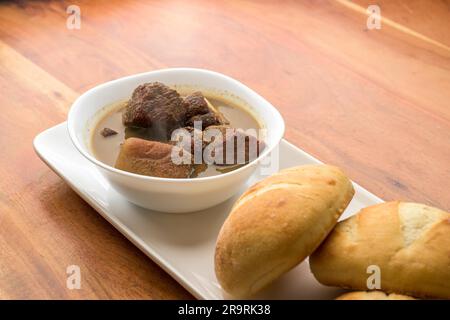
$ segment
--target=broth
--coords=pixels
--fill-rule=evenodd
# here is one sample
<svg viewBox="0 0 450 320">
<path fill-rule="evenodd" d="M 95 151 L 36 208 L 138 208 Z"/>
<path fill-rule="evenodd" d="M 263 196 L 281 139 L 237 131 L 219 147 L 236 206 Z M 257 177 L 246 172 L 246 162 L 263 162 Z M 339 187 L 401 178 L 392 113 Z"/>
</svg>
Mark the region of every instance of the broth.
<svg viewBox="0 0 450 320">
<path fill-rule="evenodd" d="M 121 145 L 125 139 L 131 136 L 135 136 L 145 139 L 145 135 L 134 129 L 130 133 L 130 129 L 124 126 L 122 122 L 122 114 L 128 101 L 120 101 L 105 107 L 107 113 L 98 122 L 92 132 L 90 144 L 91 150 L 94 156 L 100 161 L 110 166 L 114 167 L 115 163 L 120 151 Z M 230 122 L 230 126 L 244 130 L 251 129 L 259 130 L 261 126 L 259 123 L 248 111 L 236 104 L 223 98 L 212 97 L 205 95 L 209 102 L 221 112 Z M 242 164 L 227 166 L 208 165 L 205 170 L 193 175 L 192 177 L 204 177 L 217 175 L 234 170 L 242 166 Z M 105 128 L 110 128 L 117 132 L 117 134 L 105 137 L 100 132 Z"/>
</svg>

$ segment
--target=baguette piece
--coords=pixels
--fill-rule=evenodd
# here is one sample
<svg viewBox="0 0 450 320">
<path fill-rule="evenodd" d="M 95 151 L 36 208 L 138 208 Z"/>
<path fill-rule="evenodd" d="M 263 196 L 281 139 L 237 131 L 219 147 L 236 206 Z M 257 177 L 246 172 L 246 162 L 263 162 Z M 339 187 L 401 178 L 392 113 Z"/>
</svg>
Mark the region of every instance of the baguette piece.
<svg viewBox="0 0 450 320">
<path fill-rule="evenodd" d="M 340 169 L 325 165 L 308 165 L 285 169 L 252 186 L 238 199 L 223 226 L 218 237 L 215 254 L 215 270 L 217 278 L 225 291 L 237 297 L 243 297 L 253 294 L 301 262 L 318 247 L 332 229 L 354 195 L 353 185 Z"/>
<path fill-rule="evenodd" d="M 414 298 L 409 296 L 392 293 L 391 294 L 387 294 L 381 291 L 354 291 L 356 292 L 351 292 L 343 294 L 335 299 L 336 300 L 417 300 Z"/>
<path fill-rule="evenodd" d="M 327 239 L 309 259 L 311 270 L 319 282 L 326 285 L 362 290 L 367 290 L 367 279 L 371 274 L 367 274 L 367 267 L 374 264 L 380 268 L 381 276 L 381 291 L 392 292 L 407 294 L 417 297 L 424 297 L 450 299 L 450 214 L 439 209 L 416 203 L 396 202 L 388 202 L 365 208 L 356 215 L 339 223 Z"/>
</svg>

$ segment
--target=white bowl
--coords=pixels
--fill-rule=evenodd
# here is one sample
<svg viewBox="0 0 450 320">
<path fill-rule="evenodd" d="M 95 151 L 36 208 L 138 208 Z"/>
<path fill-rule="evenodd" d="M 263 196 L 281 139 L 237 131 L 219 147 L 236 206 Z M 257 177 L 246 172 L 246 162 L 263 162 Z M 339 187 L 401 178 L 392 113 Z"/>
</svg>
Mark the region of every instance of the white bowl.
<svg viewBox="0 0 450 320">
<path fill-rule="evenodd" d="M 94 164 L 115 190 L 131 202 L 142 207 L 159 211 L 176 213 L 197 211 L 217 205 L 233 196 L 252 174 L 259 165 L 261 160 L 269 154 L 279 143 L 284 133 L 284 122 L 278 111 L 266 100 L 249 88 L 236 80 L 216 72 L 206 70 L 189 68 L 175 68 L 149 72 L 126 77 L 102 84 L 91 89 L 83 94 L 73 103 L 68 116 L 68 127 L 70 138 L 80 153 Z M 89 145 L 89 132 L 98 113 L 104 106 L 120 100 L 129 98 L 136 87 L 142 83 L 158 81 L 171 86 L 191 86 L 198 89 L 213 90 L 220 92 L 228 92 L 246 102 L 267 130 L 265 149 L 259 157 L 252 162 L 236 170 L 216 176 L 188 179 L 178 179 L 154 177 L 139 175 L 117 169 L 99 161 L 92 155 Z"/>
</svg>

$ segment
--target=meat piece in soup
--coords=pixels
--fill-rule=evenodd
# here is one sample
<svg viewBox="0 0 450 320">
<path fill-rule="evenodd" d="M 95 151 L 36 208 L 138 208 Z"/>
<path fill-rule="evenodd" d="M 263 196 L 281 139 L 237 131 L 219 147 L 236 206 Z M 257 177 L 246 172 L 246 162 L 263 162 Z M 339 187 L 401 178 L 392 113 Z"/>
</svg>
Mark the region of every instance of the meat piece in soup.
<svg viewBox="0 0 450 320">
<path fill-rule="evenodd" d="M 204 136 L 203 141 L 207 135 L 206 143 L 209 150 L 207 153 L 211 154 L 211 158 L 215 159 L 214 164 L 219 165 L 232 165 L 249 163 L 257 158 L 264 148 L 264 143 L 260 141 L 253 134 L 248 134 L 243 130 L 230 127 L 226 125 L 219 126 L 209 126 L 204 132 Z M 231 153 L 228 156 L 227 153 Z"/>
<path fill-rule="evenodd" d="M 192 117 L 197 115 L 206 114 L 210 112 L 210 110 L 206 101 L 202 93 L 198 91 L 186 96 L 184 100 L 187 109 L 186 114 L 186 119 L 188 119 Z"/>
<path fill-rule="evenodd" d="M 112 136 L 118 134 L 118 132 L 110 128 L 106 127 L 99 133 L 102 135 L 102 136 L 106 138 L 107 137 Z"/>
<path fill-rule="evenodd" d="M 183 126 L 185 121 L 186 109 L 185 104 L 178 92 L 158 82 L 148 83 L 138 86 L 134 91 L 130 100 L 127 105 L 122 118 L 124 125 L 128 127 L 147 128 L 147 134 L 152 140 L 163 141 L 169 140 L 173 130 Z"/>
<path fill-rule="evenodd" d="M 264 143 L 258 140 L 256 136 L 248 133 L 241 129 L 237 129 L 227 125 L 221 125 L 217 126 L 210 126 L 204 130 L 195 129 L 191 127 L 186 127 L 177 129 L 172 137 L 176 139 L 170 143 L 176 144 L 194 155 L 196 146 L 204 157 L 206 150 L 206 156 L 210 155 L 210 159 L 204 159 L 207 163 L 224 166 L 229 165 L 245 164 L 250 162 L 257 158 L 264 148 Z M 232 154 L 227 155 L 228 151 Z"/>
<path fill-rule="evenodd" d="M 208 102 L 201 92 L 195 92 L 184 99 L 186 105 L 187 110 L 186 113 L 186 120 L 185 125 L 189 127 L 193 127 L 195 121 L 201 121 L 202 125 L 202 130 L 212 125 L 220 125 L 229 124 L 228 120 L 216 109 Z"/>
<path fill-rule="evenodd" d="M 199 129 L 196 129 L 192 127 L 185 127 L 175 130 L 172 136 L 173 140 L 169 143 L 179 146 L 187 150 L 193 155 L 195 151 L 195 142 L 194 144 L 195 139 L 198 139 L 198 146 L 203 150 L 207 144 L 203 139 L 203 131 Z M 187 141 L 183 139 L 188 137 Z M 177 143 L 179 139 L 180 143 Z"/>
<path fill-rule="evenodd" d="M 175 164 L 172 160 L 172 151 L 175 147 L 175 150 L 181 152 L 178 147 L 165 143 L 154 141 L 150 141 L 137 138 L 128 138 L 122 145 L 115 166 L 118 169 L 138 174 L 157 177 L 172 178 L 189 178 L 195 167 L 191 164 Z"/>
</svg>

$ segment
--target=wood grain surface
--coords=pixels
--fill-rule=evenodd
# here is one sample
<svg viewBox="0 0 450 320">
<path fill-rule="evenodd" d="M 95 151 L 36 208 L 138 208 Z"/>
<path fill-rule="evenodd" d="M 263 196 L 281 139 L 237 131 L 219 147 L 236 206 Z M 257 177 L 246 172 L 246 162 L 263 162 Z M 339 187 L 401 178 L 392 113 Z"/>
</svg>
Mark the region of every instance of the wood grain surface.
<svg viewBox="0 0 450 320">
<path fill-rule="evenodd" d="M 285 138 L 323 161 L 343 167 L 351 178 L 385 200 L 400 199 L 421 202 L 450 210 L 450 16 L 449 1 L 400 1 L 378 0 L 382 17 L 381 30 L 367 30 L 365 9 L 372 0 L 300 1 L 128 1 L 121 0 L 75 1 L 0 1 L 0 8 L 0 278 L 0 299 L 103 298 L 187 299 L 193 297 L 122 236 L 79 197 L 34 154 L 32 140 L 36 134 L 65 120 L 70 105 L 80 93 L 100 83 L 130 74 L 168 67 L 185 66 L 207 68 L 228 74 L 251 87 L 272 102 L 284 116 L 287 127 Z M 72 264 L 80 265 L 82 274 L 82 290 L 67 290 L 66 285 L 66 267 Z M 81 30 L 66 29 L 67 8 L 72 3 L 81 8 Z"/>
</svg>

